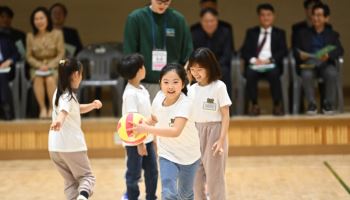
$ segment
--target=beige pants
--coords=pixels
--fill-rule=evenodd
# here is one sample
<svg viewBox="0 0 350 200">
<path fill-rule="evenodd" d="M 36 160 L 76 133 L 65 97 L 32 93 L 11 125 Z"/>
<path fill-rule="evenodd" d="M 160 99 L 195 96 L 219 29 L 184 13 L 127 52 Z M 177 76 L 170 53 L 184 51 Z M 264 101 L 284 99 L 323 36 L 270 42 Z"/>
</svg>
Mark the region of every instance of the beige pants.
<svg viewBox="0 0 350 200">
<path fill-rule="evenodd" d="M 228 154 L 227 137 L 225 140 L 223 148 L 224 149 L 224 153 L 220 155 L 219 154 L 213 155 L 212 147 L 214 143 L 218 140 L 220 136 L 221 126 L 221 122 L 210 122 L 206 123 L 195 123 L 199 133 L 201 154 L 201 161 L 198 169 L 196 174 L 194 188 L 194 200 L 203 200 L 207 199 L 205 192 L 205 184 L 207 184 L 207 189 L 209 196 L 211 200 L 226 200 L 225 170 L 226 162 Z"/>
<path fill-rule="evenodd" d="M 64 192 L 67 200 L 75 200 L 78 196 L 81 191 L 86 191 L 91 196 L 93 192 L 93 188 L 95 184 L 95 178 L 92 174 L 90 163 L 86 151 L 80 152 L 49 152 L 51 158 L 59 172 L 63 176 L 64 180 Z"/>
</svg>

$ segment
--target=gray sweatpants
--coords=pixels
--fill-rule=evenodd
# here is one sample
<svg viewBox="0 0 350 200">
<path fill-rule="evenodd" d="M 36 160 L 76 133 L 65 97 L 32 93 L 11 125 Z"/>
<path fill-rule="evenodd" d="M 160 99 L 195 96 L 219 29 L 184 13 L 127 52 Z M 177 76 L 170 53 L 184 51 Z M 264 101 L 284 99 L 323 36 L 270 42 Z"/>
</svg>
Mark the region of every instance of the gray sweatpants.
<svg viewBox="0 0 350 200">
<path fill-rule="evenodd" d="M 207 189 L 211 200 L 226 200 L 225 170 L 226 162 L 228 154 L 228 145 L 227 138 L 225 138 L 223 149 L 224 151 L 222 155 L 216 154 L 214 157 L 212 147 L 214 143 L 218 140 L 220 136 L 221 126 L 221 122 L 209 122 L 207 123 L 195 123 L 199 133 L 200 143 L 201 157 L 201 161 L 198 169 L 196 174 L 194 188 L 194 194 L 195 200 L 203 200 L 207 199 L 205 192 L 205 184 L 207 184 Z"/>
<path fill-rule="evenodd" d="M 59 172 L 63 176 L 64 180 L 64 192 L 67 200 L 75 200 L 78 196 L 81 191 L 86 191 L 91 197 L 95 183 L 95 178 L 92 173 L 90 164 L 86 150 L 81 152 L 49 152 L 51 158 Z"/>
</svg>

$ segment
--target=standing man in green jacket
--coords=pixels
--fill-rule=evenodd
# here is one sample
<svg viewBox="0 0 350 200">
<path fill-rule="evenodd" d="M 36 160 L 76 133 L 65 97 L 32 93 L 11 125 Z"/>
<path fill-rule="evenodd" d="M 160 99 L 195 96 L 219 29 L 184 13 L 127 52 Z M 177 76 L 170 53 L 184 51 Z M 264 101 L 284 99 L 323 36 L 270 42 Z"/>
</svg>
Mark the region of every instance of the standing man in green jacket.
<svg viewBox="0 0 350 200">
<path fill-rule="evenodd" d="M 169 8 L 172 0 L 151 0 L 150 5 L 142 8 L 137 9 L 130 13 L 127 19 L 124 31 L 124 53 L 128 54 L 136 52 L 141 54 L 145 57 L 146 76 L 143 83 L 149 92 L 152 100 L 157 92 L 159 91 L 159 80 L 160 70 L 168 63 L 179 63 L 183 65 L 187 62 L 189 56 L 193 50 L 191 34 L 185 20 L 184 16 L 176 10 Z"/>
</svg>

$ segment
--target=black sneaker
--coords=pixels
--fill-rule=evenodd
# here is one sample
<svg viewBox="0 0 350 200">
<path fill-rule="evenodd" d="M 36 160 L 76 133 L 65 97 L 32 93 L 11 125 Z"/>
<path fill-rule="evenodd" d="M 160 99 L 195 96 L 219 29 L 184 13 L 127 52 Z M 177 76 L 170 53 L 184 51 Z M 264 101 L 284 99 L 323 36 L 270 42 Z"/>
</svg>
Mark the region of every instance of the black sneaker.
<svg viewBox="0 0 350 200">
<path fill-rule="evenodd" d="M 334 111 L 332 105 L 329 103 L 324 103 L 322 110 L 323 114 L 330 115 L 334 114 Z"/>
<path fill-rule="evenodd" d="M 317 108 L 316 104 L 312 103 L 311 102 L 308 106 L 307 112 L 305 112 L 309 115 L 316 115 L 317 113 Z"/>
</svg>

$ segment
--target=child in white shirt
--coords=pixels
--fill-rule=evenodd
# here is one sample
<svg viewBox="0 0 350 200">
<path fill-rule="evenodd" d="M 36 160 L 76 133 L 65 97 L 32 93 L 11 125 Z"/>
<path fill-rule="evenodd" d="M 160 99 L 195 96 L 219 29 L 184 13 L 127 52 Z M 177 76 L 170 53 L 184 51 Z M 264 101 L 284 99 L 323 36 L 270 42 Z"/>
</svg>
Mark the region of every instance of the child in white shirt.
<svg viewBox="0 0 350 200">
<path fill-rule="evenodd" d="M 186 91 L 186 72 L 183 66 L 176 64 L 169 64 L 161 70 L 160 77 L 160 86 L 161 90 L 156 96 L 152 104 L 152 113 L 158 120 L 155 127 L 144 124 L 135 124 L 134 132 L 149 132 L 158 136 L 158 151 L 160 166 L 160 172 L 162 187 L 162 200 L 190 199 L 194 199 L 193 188 L 194 179 L 200 158 L 200 150 L 198 134 L 192 116 L 191 110 L 192 104 L 189 98 L 185 95 Z"/>
<path fill-rule="evenodd" d="M 81 63 L 75 59 L 71 59 L 67 59 L 59 61 L 58 74 L 58 85 L 54 95 L 53 102 L 52 123 L 50 127 L 49 138 L 49 150 L 50 156 L 56 167 L 63 177 L 65 181 L 64 186 L 65 195 L 67 200 L 77 199 L 78 200 L 86 200 L 92 195 L 95 182 L 95 177 L 92 175 L 90 163 L 87 154 L 87 149 L 86 144 L 81 126 L 81 118 L 80 114 L 89 112 L 94 109 L 100 109 L 103 105 L 98 99 L 89 104 L 79 104 L 75 92 L 77 90 L 82 79 L 82 74 L 83 68 Z"/>
<path fill-rule="evenodd" d="M 189 96 L 193 102 L 193 108 L 194 118 L 199 134 L 201 149 L 201 162 L 198 169 L 195 181 L 195 199 L 202 200 L 206 199 L 205 188 L 206 183 L 210 199 L 221 200 L 226 200 L 225 179 L 225 168 L 228 151 L 228 146 L 227 137 L 229 125 L 229 107 L 231 103 L 225 84 L 220 79 L 221 74 L 219 64 L 216 59 L 214 54 L 207 48 L 199 48 L 190 55 L 188 69 L 191 73 L 193 77 L 197 82 L 190 87 L 189 92 Z"/>
<path fill-rule="evenodd" d="M 131 200 L 138 200 L 140 193 L 138 183 L 141 176 L 141 170 L 144 169 L 145 184 L 146 190 L 146 200 L 156 200 L 156 194 L 158 175 L 157 162 L 153 139 L 153 135 L 149 134 L 142 144 L 132 145 L 126 143 L 122 143 L 125 147 L 127 156 L 126 161 L 127 168 L 125 176 L 126 180 L 127 191 L 123 198 Z M 128 113 L 138 113 L 147 118 L 151 118 L 151 105 L 149 92 L 140 83 L 145 77 L 146 71 L 144 65 L 144 60 L 142 55 L 136 53 L 125 56 L 118 67 L 119 74 L 124 78 L 128 80 L 126 87 L 123 94 L 122 113 L 124 115 Z"/>
</svg>

